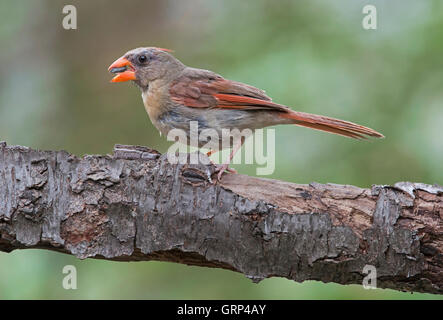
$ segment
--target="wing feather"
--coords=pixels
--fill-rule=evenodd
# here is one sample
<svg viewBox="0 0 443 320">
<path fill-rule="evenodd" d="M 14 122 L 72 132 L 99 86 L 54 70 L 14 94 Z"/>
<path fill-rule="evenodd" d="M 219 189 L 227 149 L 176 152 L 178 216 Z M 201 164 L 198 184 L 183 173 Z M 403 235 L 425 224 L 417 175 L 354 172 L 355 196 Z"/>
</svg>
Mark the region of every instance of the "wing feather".
<svg viewBox="0 0 443 320">
<path fill-rule="evenodd" d="M 172 82 L 169 91 L 171 98 L 175 103 L 189 107 L 202 108 L 218 108 L 248 110 L 265 110 L 275 112 L 276 117 L 291 119 L 294 124 L 349 137 L 357 139 L 361 139 L 369 136 L 381 138 L 383 135 L 372 129 L 350 122 L 329 117 L 294 111 L 286 106 L 275 103 L 260 89 L 239 82 L 228 80 L 210 71 L 190 68 L 188 68 L 179 78 Z"/>
</svg>

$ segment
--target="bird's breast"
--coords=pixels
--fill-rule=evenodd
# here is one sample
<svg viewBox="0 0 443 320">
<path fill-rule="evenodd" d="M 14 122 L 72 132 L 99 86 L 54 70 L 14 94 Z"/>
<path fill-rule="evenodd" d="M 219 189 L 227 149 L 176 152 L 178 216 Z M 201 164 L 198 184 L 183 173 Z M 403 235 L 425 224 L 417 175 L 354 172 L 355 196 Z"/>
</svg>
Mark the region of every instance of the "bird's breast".
<svg viewBox="0 0 443 320">
<path fill-rule="evenodd" d="M 158 130 L 163 134 L 167 134 L 168 128 L 165 128 L 163 123 L 159 119 L 164 112 L 168 110 L 168 93 L 165 86 L 157 84 L 155 82 L 149 85 L 149 89 L 142 92 L 142 97 L 145 109 L 151 121 Z"/>
</svg>

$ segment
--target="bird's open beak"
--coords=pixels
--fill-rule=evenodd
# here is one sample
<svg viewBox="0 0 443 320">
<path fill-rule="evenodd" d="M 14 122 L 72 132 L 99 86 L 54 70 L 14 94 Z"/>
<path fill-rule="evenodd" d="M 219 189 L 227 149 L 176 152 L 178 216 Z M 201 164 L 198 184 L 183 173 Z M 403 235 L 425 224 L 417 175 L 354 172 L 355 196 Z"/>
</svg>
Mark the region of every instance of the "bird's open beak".
<svg viewBox="0 0 443 320">
<path fill-rule="evenodd" d="M 135 71 L 134 67 L 133 66 L 130 61 L 123 57 L 121 57 L 109 66 L 108 70 L 112 73 L 117 74 L 111 81 L 112 82 L 120 82 L 132 80 L 136 80 Z"/>
</svg>

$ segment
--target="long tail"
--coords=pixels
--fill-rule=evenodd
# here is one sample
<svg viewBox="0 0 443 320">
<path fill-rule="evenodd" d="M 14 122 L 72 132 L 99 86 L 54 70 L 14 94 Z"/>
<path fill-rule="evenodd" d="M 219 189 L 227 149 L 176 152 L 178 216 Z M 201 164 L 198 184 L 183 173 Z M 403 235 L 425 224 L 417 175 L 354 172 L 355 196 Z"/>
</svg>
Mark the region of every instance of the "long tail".
<svg viewBox="0 0 443 320">
<path fill-rule="evenodd" d="M 363 126 L 350 122 L 329 117 L 306 113 L 302 112 L 292 111 L 291 112 L 285 113 L 280 116 L 294 120 L 294 124 L 301 126 L 307 127 L 332 133 L 352 138 L 359 139 L 366 139 L 367 136 L 379 138 L 384 138 L 384 135 L 374 130 L 367 127 Z"/>
</svg>

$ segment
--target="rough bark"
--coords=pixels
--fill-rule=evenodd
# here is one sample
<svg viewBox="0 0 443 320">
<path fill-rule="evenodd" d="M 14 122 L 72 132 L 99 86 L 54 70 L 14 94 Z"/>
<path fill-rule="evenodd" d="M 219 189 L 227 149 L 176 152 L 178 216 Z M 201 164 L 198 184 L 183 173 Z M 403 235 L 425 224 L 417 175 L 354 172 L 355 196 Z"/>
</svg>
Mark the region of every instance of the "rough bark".
<svg viewBox="0 0 443 320">
<path fill-rule="evenodd" d="M 89 257 L 123 261 L 148 260 L 170 261 L 192 265 L 222 268 L 240 272 L 255 281 L 274 276 L 283 277 L 297 281 L 314 280 L 344 284 L 360 284 L 366 275 L 363 271 L 364 265 L 374 265 L 377 271 L 377 287 L 443 294 L 443 187 L 404 182 L 389 186 L 373 186 L 370 190 L 353 186 L 315 183 L 303 185 L 226 173 L 221 183 L 211 184 L 208 178 L 214 171 L 213 166 L 197 165 L 171 165 L 165 156 L 149 148 L 117 145 L 113 155 L 76 157 L 64 151 L 39 151 L 0 142 L 0 250 L 7 252 L 17 249 L 44 248 L 74 255 L 82 259 Z"/>
</svg>

